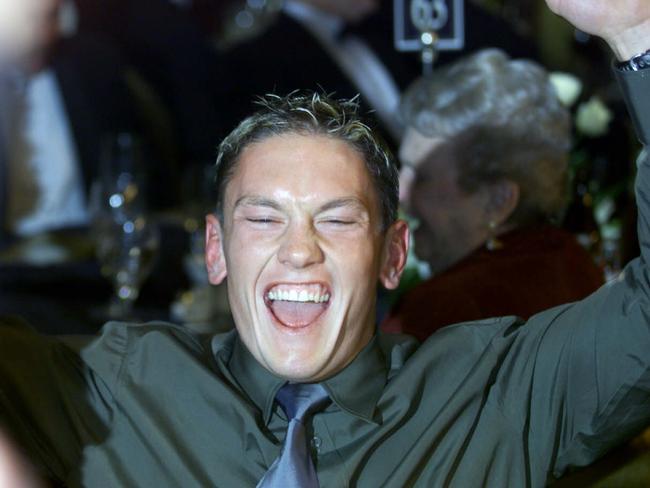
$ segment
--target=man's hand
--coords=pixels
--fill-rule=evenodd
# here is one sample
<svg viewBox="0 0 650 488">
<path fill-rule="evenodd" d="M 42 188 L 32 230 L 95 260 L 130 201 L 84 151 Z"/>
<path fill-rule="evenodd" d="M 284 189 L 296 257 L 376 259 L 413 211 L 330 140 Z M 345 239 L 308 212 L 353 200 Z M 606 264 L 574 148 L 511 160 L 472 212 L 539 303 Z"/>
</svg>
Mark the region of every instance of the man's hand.
<svg viewBox="0 0 650 488">
<path fill-rule="evenodd" d="M 41 488 L 43 485 L 39 482 L 37 478 L 26 462 L 5 436 L 0 431 L 0 488 Z"/>
<path fill-rule="evenodd" d="M 650 1 L 646 0 L 546 0 L 549 7 L 553 12 L 563 17 L 580 30 L 603 38 L 610 46 L 619 60 L 626 60 L 635 55 L 650 49 Z"/>
</svg>

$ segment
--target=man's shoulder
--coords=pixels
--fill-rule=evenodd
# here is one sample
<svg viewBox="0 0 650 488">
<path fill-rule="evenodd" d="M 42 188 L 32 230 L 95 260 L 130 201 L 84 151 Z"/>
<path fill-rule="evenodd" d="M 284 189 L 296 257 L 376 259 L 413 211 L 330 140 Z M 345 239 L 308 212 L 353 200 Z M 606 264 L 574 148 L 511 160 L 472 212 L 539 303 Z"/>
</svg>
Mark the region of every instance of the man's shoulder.
<svg viewBox="0 0 650 488">
<path fill-rule="evenodd" d="M 447 359 L 452 359 L 457 362 L 463 358 L 470 360 L 485 353 L 489 349 L 496 351 L 502 350 L 514 341 L 523 322 L 520 318 L 513 316 L 507 316 L 473 321 L 463 322 L 441 328 L 420 344 L 412 336 L 401 334 L 379 334 L 380 345 L 386 356 L 391 362 L 391 370 L 395 370 L 398 363 L 425 370 Z"/>
<path fill-rule="evenodd" d="M 158 359 L 162 361 L 174 357 L 186 357 L 188 361 L 195 360 L 201 362 L 210 352 L 211 338 L 206 335 L 196 333 L 182 326 L 166 322 L 158 321 L 143 323 L 134 323 L 111 321 L 104 325 L 99 335 L 78 349 L 82 358 L 86 364 L 96 371 L 109 371 L 113 373 L 123 368 L 123 364 L 127 361 L 132 364 L 149 364 Z"/>
<path fill-rule="evenodd" d="M 383 394 L 386 399 L 396 394 L 409 396 L 410 400 L 420 402 L 428 408 L 427 412 L 443 409 L 448 399 L 463 398 L 469 402 L 481 396 L 489 388 L 497 401 L 507 403 L 515 411 L 517 403 L 510 398 L 512 387 L 523 378 L 530 378 L 534 367 L 534 361 L 528 360 L 535 355 L 536 331 L 528 330 L 521 320 L 515 317 L 503 317 L 492 319 L 460 323 L 438 330 L 405 357 L 402 343 L 398 343 L 384 353 L 390 365 L 387 384 Z M 414 391 L 418 391 L 418 396 L 412 396 Z"/>
<path fill-rule="evenodd" d="M 98 337 L 92 342 L 105 341 L 110 341 L 120 348 L 126 350 L 145 343 L 152 344 L 168 344 L 172 347 L 176 345 L 182 345 L 197 350 L 202 350 L 207 339 L 207 335 L 197 333 L 181 325 L 163 321 L 153 321 L 142 323 L 110 321 L 103 326 Z"/>
</svg>

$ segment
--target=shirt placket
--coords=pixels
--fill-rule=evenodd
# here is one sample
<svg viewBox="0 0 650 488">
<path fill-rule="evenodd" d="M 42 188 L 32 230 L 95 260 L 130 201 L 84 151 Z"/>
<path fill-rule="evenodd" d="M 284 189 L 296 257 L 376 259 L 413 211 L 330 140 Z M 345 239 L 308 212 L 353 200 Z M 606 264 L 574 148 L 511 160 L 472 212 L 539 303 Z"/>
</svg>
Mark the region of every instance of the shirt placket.
<svg viewBox="0 0 650 488">
<path fill-rule="evenodd" d="M 321 488 L 330 487 L 344 488 L 349 486 L 349 482 L 345 462 L 338 449 L 335 440 L 330 433 L 331 431 L 328 424 L 334 416 L 328 411 L 323 414 L 318 414 L 314 416 L 312 424 L 313 426 L 313 432 L 310 439 L 310 444 Z"/>
</svg>

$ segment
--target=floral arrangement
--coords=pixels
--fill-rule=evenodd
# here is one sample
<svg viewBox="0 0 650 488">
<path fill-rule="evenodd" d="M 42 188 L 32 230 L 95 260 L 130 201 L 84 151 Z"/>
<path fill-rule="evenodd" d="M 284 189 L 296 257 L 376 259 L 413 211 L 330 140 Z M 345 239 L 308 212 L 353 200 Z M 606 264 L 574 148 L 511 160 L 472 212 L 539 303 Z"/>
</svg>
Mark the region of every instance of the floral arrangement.
<svg viewBox="0 0 650 488">
<path fill-rule="evenodd" d="M 632 176 L 626 173 L 614 175 L 607 174 L 612 165 L 624 165 L 628 148 L 620 147 L 620 134 L 614 134 L 615 113 L 599 95 L 584 96 L 584 87 L 581 81 L 572 74 L 555 72 L 548 77 L 555 88 L 561 103 L 571 110 L 573 118 L 573 139 L 569 162 L 569 168 L 573 194 L 568 217 L 574 220 L 568 224 L 569 229 L 576 233 L 578 239 L 604 267 L 607 279 L 615 277 L 621 268 L 620 243 L 622 231 L 621 207 L 632 181 Z M 612 145 L 619 152 L 621 160 L 612 161 Z"/>
</svg>

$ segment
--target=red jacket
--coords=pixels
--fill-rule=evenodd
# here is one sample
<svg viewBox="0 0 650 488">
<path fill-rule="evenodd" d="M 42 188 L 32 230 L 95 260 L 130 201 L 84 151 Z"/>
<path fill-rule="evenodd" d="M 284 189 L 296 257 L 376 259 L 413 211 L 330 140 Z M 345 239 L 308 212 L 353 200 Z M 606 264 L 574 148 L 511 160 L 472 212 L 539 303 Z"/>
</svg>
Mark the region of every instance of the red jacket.
<svg viewBox="0 0 650 488">
<path fill-rule="evenodd" d="M 449 324 L 497 316 L 516 315 L 526 318 L 544 309 L 583 298 L 604 284 L 603 272 L 593 261 L 590 255 L 576 241 L 573 235 L 561 229 L 549 225 L 530 229 L 516 230 L 500 237 L 504 247 L 491 252 L 482 247 L 449 269 L 410 290 L 398 303 L 381 325 L 381 329 L 386 332 L 403 332 L 423 340 L 439 328 Z"/>
</svg>

